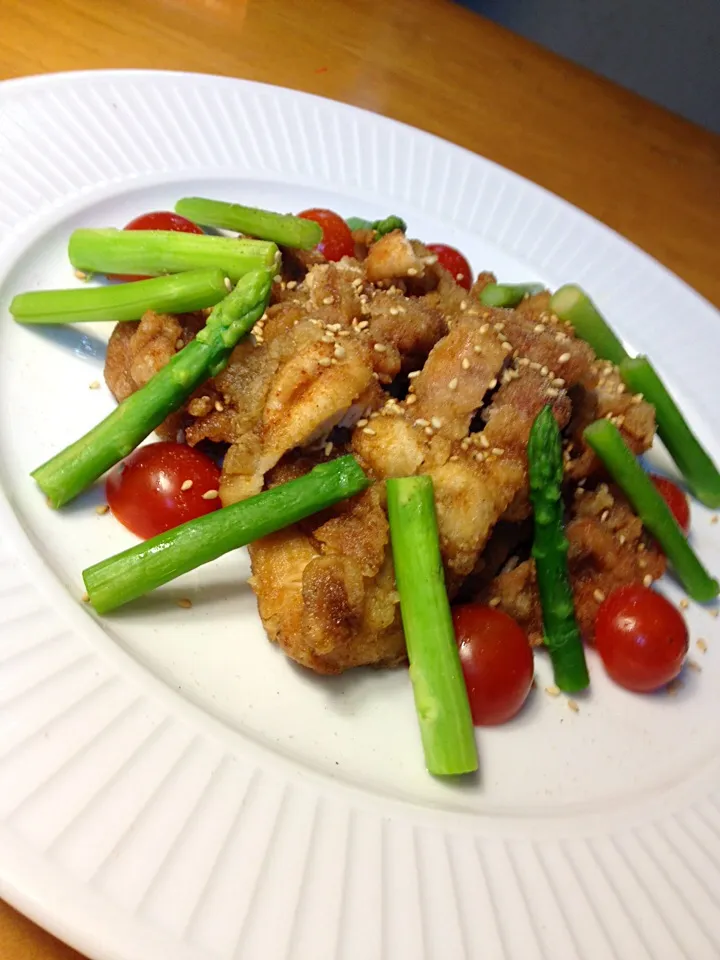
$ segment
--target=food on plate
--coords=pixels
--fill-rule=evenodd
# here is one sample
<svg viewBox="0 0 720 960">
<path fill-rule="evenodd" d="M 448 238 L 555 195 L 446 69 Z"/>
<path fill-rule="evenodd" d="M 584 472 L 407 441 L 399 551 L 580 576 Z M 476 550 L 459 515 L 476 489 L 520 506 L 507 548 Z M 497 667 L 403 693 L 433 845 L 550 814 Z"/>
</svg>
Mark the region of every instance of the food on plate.
<svg viewBox="0 0 720 960">
<path fill-rule="evenodd" d="M 690 428 L 684 417 L 648 359 L 644 357 L 624 359 L 620 365 L 621 376 L 631 389 L 641 391 L 655 408 L 658 434 L 681 472 L 691 492 L 702 503 L 711 508 L 720 507 L 720 473 L 712 460 Z"/>
<path fill-rule="evenodd" d="M 364 490 L 370 481 L 352 456 L 345 456 L 316 466 L 308 473 L 256 496 L 184 523 L 84 570 L 83 577 L 90 602 L 99 613 L 105 613 L 145 594 L 189 571 L 226 553 L 302 520 Z"/>
<path fill-rule="evenodd" d="M 453 622 L 474 725 L 482 726 L 504 724 L 519 712 L 528 696 L 533 683 L 534 659 L 528 637 L 515 620 L 499 609 L 477 603 L 456 605 L 453 610 Z"/>
<path fill-rule="evenodd" d="M 220 236 L 197 235 L 169 230 L 140 230 L 94 229 L 78 228 L 70 235 L 68 253 L 71 264 L 78 270 L 88 273 L 117 274 L 138 274 L 155 276 L 199 269 L 219 269 L 234 282 L 249 272 L 274 268 L 278 250 L 274 243 L 259 240 L 233 239 Z"/>
<path fill-rule="evenodd" d="M 434 775 L 454 775 L 476 771 L 478 767 L 477 749 L 468 697 L 455 638 L 452 618 L 444 580 L 431 478 L 425 476 L 389 478 L 386 485 L 388 515 L 394 567 L 412 684 L 427 769 Z"/>
<path fill-rule="evenodd" d="M 636 692 L 650 692 L 667 684 L 680 673 L 689 645 L 687 627 L 678 610 L 661 595 L 643 586 L 635 584 L 619 588 L 603 602 L 598 612 L 595 633 L 595 644 L 609 674 L 619 685 Z"/>
<path fill-rule="evenodd" d="M 115 518 L 140 538 L 147 539 L 220 508 L 218 493 L 220 469 L 210 457 L 197 448 L 171 441 L 161 441 L 139 447 L 127 458 L 109 473 L 105 485 L 107 503 Z"/>
<path fill-rule="evenodd" d="M 14 300 L 39 322 L 121 316 L 109 340 L 104 377 L 119 406 L 104 422 L 32 473 L 51 505 L 61 507 L 125 457 L 107 481 L 108 502 L 118 519 L 147 541 L 91 567 L 83 575 L 91 604 L 103 614 L 240 545 L 248 544 L 259 613 L 269 638 L 297 663 L 320 674 L 337 674 L 357 666 L 392 667 L 409 660 L 427 764 L 437 774 L 477 768 L 471 723 L 502 723 L 520 711 L 533 682 L 533 647 L 547 647 L 558 688 L 573 693 L 589 684 L 583 643 L 595 643 L 612 679 L 633 690 L 654 689 L 676 676 L 688 648 L 681 615 L 669 619 L 666 651 L 657 624 L 666 602 L 649 588 L 670 564 L 690 595 L 704 603 L 719 591 L 686 539 L 690 517 L 685 494 L 665 478 L 649 478 L 635 458 L 653 445 L 656 411 L 661 435 L 693 491 L 709 504 L 720 490 L 720 476 L 646 359 L 631 359 L 587 295 L 572 284 L 552 295 L 537 284 L 504 284 L 485 271 L 474 278 L 465 256 L 454 248 L 411 239 L 400 217 L 345 222 L 336 212 L 315 207 L 294 217 L 204 198 L 185 198 L 172 213 L 155 212 L 119 230 L 76 230 L 70 239 L 70 260 L 77 267 L 131 278 L 178 271 L 177 276 L 71 293 L 21 294 Z M 159 304 L 147 292 L 191 287 L 190 269 L 222 298 L 210 309 L 182 298 Z M 243 234 L 239 237 L 200 235 L 197 223 Z M 163 442 L 133 450 L 155 429 Z M 147 307 L 137 322 L 117 311 Z"/>
<path fill-rule="evenodd" d="M 170 211 L 155 211 L 138 216 L 125 225 L 124 230 L 152 230 L 171 231 L 201 235 L 204 231 L 195 223 Z M 144 275 L 109 274 L 110 279 L 127 282 L 149 279 Z"/>
<path fill-rule="evenodd" d="M 313 249 L 323 240 L 323 230 L 321 225 L 308 218 L 275 213 L 232 203 L 195 197 L 180 199 L 176 204 L 176 213 L 199 224 L 235 231 L 259 239 L 271 240 L 279 245 L 304 249 Z"/>
<path fill-rule="evenodd" d="M 576 617 L 567 561 L 568 543 L 564 528 L 564 505 L 562 497 L 563 464 L 561 435 L 551 407 L 545 406 L 536 417 L 531 429 L 527 449 L 530 499 L 533 509 L 534 535 L 532 553 L 542 614 L 544 642 L 548 649 L 553 669 L 555 684 L 564 692 L 576 692 L 586 688 L 589 680 L 583 645 Z"/>
<path fill-rule="evenodd" d="M 678 577 L 689 595 L 699 602 L 709 602 L 717 596 L 720 588 L 717 580 L 708 573 L 693 550 L 668 505 L 649 476 L 640 466 L 626 445 L 618 428 L 611 421 L 601 420 L 587 427 L 584 432 L 585 439 L 598 455 L 613 478 L 623 491 L 645 527 L 654 537 L 672 565 Z"/>
<path fill-rule="evenodd" d="M 107 470 L 133 451 L 169 414 L 178 409 L 198 386 L 225 367 L 233 348 L 263 314 L 270 294 L 271 276 L 266 269 L 246 274 L 229 294 L 213 308 L 204 326 L 187 347 L 173 354 L 162 368 L 150 378 L 143 387 L 127 396 L 113 412 L 84 436 L 35 470 L 32 475 L 53 507 L 59 507 L 73 499 Z"/>
<path fill-rule="evenodd" d="M 212 269 L 191 271 L 129 283 L 72 290 L 51 290 L 22 293 L 14 297 L 8 309 L 17 322 L 28 324 L 63 324 L 72 322 L 111 321 L 138 321 L 149 311 L 176 314 L 189 313 L 213 306 L 225 297 L 229 291 L 222 270 Z"/>
</svg>

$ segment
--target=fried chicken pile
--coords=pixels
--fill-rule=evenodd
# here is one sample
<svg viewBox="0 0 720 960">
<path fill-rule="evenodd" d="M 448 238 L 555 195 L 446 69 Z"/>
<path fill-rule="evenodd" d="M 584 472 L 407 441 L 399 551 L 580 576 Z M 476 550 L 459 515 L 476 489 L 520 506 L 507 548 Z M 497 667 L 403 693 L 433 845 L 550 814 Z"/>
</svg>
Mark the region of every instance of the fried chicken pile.
<svg viewBox="0 0 720 960">
<path fill-rule="evenodd" d="M 482 307 L 477 295 L 494 276 L 482 273 L 469 293 L 456 283 L 427 248 L 396 230 L 373 243 L 365 234 L 356 234 L 356 258 L 326 264 L 319 256 L 287 252 L 268 309 L 247 340 L 236 348 L 226 369 L 206 384 L 160 430 L 161 436 L 227 445 L 219 493 L 225 506 L 304 473 L 317 463 L 351 451 L 374 480 L 426 473 L 433 478 L 443 559 L 450 597 L 487 601 L 514 616 L 535 643 L 541 641 L 540 609 L 529 546 L 532 533 L 526 453 L 530 428 L 537 413 L 549 403 L 563 432 L 571 576 L 583 635 L 591 640 L 595 613 L 606 593 L 622 583 L 653 581 L 663 573 L 664 560 L 619 492 L 605 484 L 600 464 L 581 438 L 584 427 L 599 417 L 611 418 L 635 453 L 649 449 L 654 435 L 654 408 L 626 391 L 617 372 L 549 311 L 548 293 L 530 297 L 513 310 Z M 406 656 L 390 549 L 384 485 L 378 481 L 363 494 L 251 545 L 252 581 L 267 634 L 295 661 L 319 673 L 334 674 L 359 665 L 391 666 Z M 138 388 L 196 334 L 205 319 L 202 315 L 169 317 L 148 313 L 139 324 L 118 324 L 109 343 L 105 379 L 119 401 Z"/>
</svg>

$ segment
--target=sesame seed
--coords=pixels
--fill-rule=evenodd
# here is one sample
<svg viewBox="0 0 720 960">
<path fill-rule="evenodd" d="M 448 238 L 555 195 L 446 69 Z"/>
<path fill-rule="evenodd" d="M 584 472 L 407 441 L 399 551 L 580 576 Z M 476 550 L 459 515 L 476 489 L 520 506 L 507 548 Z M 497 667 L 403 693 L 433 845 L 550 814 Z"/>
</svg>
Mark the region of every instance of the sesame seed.
<svg viewBox="0 0 720 960">
<path fill-rule="evenodd" d="M 432 417 L 431 424 L 434 429 L 439 430 L 442 426 L 442 420 L 438 417 Z"/>
<path fill-rule="evenodd" d="M 488 389 L 493 389 L 498 386 L 498 382 L 497 378 L 494 378 L 489 381 L 488 385 Z"/>
<path fill-rule="evenodd" d="M 367 425 L 369 421 L 365 418 L 361 418 L 363 419 L 358 420 L 357 425 L 358 427 L 362 427 L 367 426 Z"/>
<path fill-rule="evenodd" d="M 386 352 L 387 348 L 385 344 L 379 343 L 375 343 L 374 346 L 374 350 L 379 353 L 381 353 Z"/>
<path fill-rule="evenodd" d="M 525 367 L 530 365 L 530 361 L 529 358 L 525 357 L 520 357 L 518 360 L 518 364 L 521 366 Z"/>
<path fill-rule="evenodd" d="M 374 436 L 376 435 L 376 431 L 369 427 L 364 427 L 363 429 L 363 433 L 369 436 Z"/>
<path fill-rule="evenodd" d="M 325 357 L 318 359 L 318 364 L 323 367 L 328 367 L 332 364 L 330 358 Z"/>
<path fill-rule="evenodd" d="M 478 462 L 483 462 L 483 459 L 484 461 L 486 455 L 482 452 L 478 451 L 473 454 L 473 458 Z"/>
<path fill-rule="evenodd" d="M 418 396 L 411 394 L 406 398 L 406 405 L 411 405 L 417 402 L 417 397 Z"/>
<path fill-rule="evenodd" d="M 626 541 L 626 536 L 623 534 L 619 534 L 617 540 L 618 538 L 618 542 L 622 545 L 624 545 Z"/>
<path fill-rule="evenodd" d="M 399 311 L 397 307 L 391 307 L 389 311 L 390 315 L 395 316 L 399 315 Z"/>
<path fill-rule="evenodd" d="M 89 389 L 94 390 L 96 390 L 100 388 L 100 382 L 96 380 L 93 380 L 89 385 Z"/>
<path fill-rule="evenodd" d="M 281 282 L 282 278 L 280 274 L 278 274 L 273 277 L 274 282 L 279 283 Z"/>
<path fill-rule="evenodd" d="M 576 713 L 580 712 L 579 711 L 579 705 L 574 699 L 570 699 L 567 701 L 567 705 L 570 710 Z"/>
<path fill-rule="evenodd" d="M 458 379 L 456 378 L 452 378 L 448 384 L 448 388 L 452 391 L 456 390 L 458 385 Z"/>
<path fill-rule="evenodd" d="M 494 330 L 499 332 L 503 331 L 505 327 L 505 323 L 503 322 L 498 322 L 494 324 Z"/>
<path fill-rule="evenodd" d="M 719 519 L 717 515 L 713 515 L 711 518 L 710 523 L 714 525 L 718 523 Z"/>
<path fill-rule="evenodd" d="M 482 354 L 482 349 L 481 345 L 477 344 L 475 344 L 473 348 L 474 353 L 478 354 Z"/>
<path fill-rule="evenodd" d="M 688 609 L 689 605 L 689 603 L 687 599 L 684 598 L 679 601 L 679 607 L 683 610 L 684 610 Z"/>
<path fill-rule="evenodd" d="M 556 685 L 545 686 L 545 692 L 550 696 L 555 698 L 560 695 L 560 690 Z"/>
<path fill-rule="evenodd" d="M 602 603 L 605 599 L 605 595 L 603 591 L 599 589 L 595 589 L 593 593 L 593 597 L 597 603 Z"/>
<path fill-rule="evenodd" d="M 533 328 L 535 333 L 543 333 L 545 330 L 545 326 L 542 324 L 538 324 Z"/>
<path fill-rule="evenodd" d="M 428 426 L 423 429 L 425 433 L 428 437 L 432 437 L 434 432 L 431 426 Z"/>
<path fill-rule="evenodd" d="M 211 500 L 219 498 L 219 491 L 216 489 L 211 489 L 202 494 L 202 499 L 207 500 Z"/>
<path fill-rule="evenodd" d="M 494 596 L 496 597 L 491 598 L 489 602 L 489 606 L 491 607 L 495 607 L 499 605 L 502 599 L 498 596 Z"/>
<path fill-rule="evenodd" d="M 217 400 L 218 401 L 215 401 L 214 407 L 217 412 L 223 412 L 225 408 L 221 401 Z"/>
<path fill-rule="evenodd" d="M 653 579 L 651 575 L 650 574 L 646 574 L 643 578 L 643 584 L 645 587 L 649 587 L 653 584 Z"/>
<path fill-rule="evenodd" d="M 419 376 L 421 372 L 420 370 L 414 370 L 416 371 L 411 371 L 408 375 L 408 379 L 413 379 Z"/>
<path fill-rule="evenodd" d="M 635 405 L 639 405 L 643 400 L 645 396 L 641 393 L 637 393 L 639 394 L 635 394 L 632 398 L 631 403 Z"/>
<path fill-rule="evenodd" d="M 503 455 L 505 451 L 504 452 L 504 448 L 497 447 L 493 447 L 495 448 L 492 448 L 491 453 L 495 456 L 499 457 Z"/>
<path fill-rule="evenodd" d="M 540 368 L 540 372 L 542 376 L 547 376 L 549 372 L 549 368 L 544 365 Z"/>
<path fill-rule="evenodd" d="M 609 509 L 605 509 L 601 514 L 600 518 L 601 522 L 606 522 L 609 517 L 610 513 Z"/>
<path fill-rule="evenodd" d="M 507 352 L 512 352 L 513 348 L 511 344 L 507 341 L 503 341 L 501 345 L 502 349 L 506 351 Z"/>
<path fill-rule="evenodd" d="M 177 600 L 177 606 L 183 609 L 190 609 L 192 606 L 192 601 L 188 598 L 182 598 Z"/>
<path fill-rule="evenodd" d="M 358 331 L 362 331 L 366 329 L 369 325 L 369 321 L 365 320 L 362 320 L 357 323 L 357 327 Z"/>
<path fill-rule="evenodd" d="M 559 356 L 557 361 L 560 365 L 566 363 L 571 359 L 571 355 L 568 351 Z"/>
<path fill-rule="evenodd" d="M 409 267 L 407 271 L 407 275 L 410 276 L 416 276 L 418 272 L 416 268 L 412 267 Z"/>
<path fill-rule="evenodd" d="M 233 288 L 232 282 L 230 278 L 226 276 L 224 279 L 224 284 L 229 293 L 230 292 L 231 292 Z M 279 279 L 276 276 L 275 280 Z"/>
<path fill-rule="evenodd" d="M 485 323 L 480 326 L 479 331 L 481 335 L 486 334 L 489 330 L 489 323 Z"/>
<path fill-rule="evenodd" d="M 552 387 L 563 388 L 565 385 L 565 379 L 557 377 L 552 380 Z"/>
<path fill-rule="evenodd" d="M 642 553 L 646 551 L 646 547 L 644 543 L 640 542 L 637 546 L 637 551 L 638 553 Z"/>
<path fill-rule="evenodd" d="M 193 480 L 187 479 L 181 484 L 180 491 L 186 491 L 192 488 L 193 484 Z"/>
<path fill-rule="evenodd" d="M 344 347 L 337 345 L 334 350 L 334 354 L 335 358 L 339 359 L 343 359 L 346 355 L 346 351 Z"/>
<path fill-rule="evenodd" d="M 80 280 L 84 281 L 88 279 L 88 274 L 83 271 L 76 269 L 74 272 L 75 277 Z"/>
<path fill-rule="evenodd" d="M 625 385 L 623 383 L 619 383 L 617 386 L 616 391 L 618 395 L 620 395 L 624 393 L 626 389 Z"/>
<path fill-rule="evenodd" d="M 461 311 L 465 311 L 466 310 L 468 305 L 467 300 L 462 300 L 459 305 Z"/>
<path fill-rule="evenodd" d="M 327 295 L 329 296 L 324 297 L 322 301 L 323 305 L 330 305 L 334 303 L 334 297 L 331 295 Z"/>
<path fill-rule="evenodd" d="M 557 398 L 560 392 L 557 388 L 549 387 L 546 391 L 546 396 L 553 398 Z"/>
<path fill-rule="evenodd" d="M 464 274 L 462 273 L 457 273 L 456 275 L 456 279 L 459 283 L 460 282 L 464 279 Z"/>
<path fill-rule="evenodd" d="M 706 653 L 708 648 L 707 642 L 704 639 L 700 638 L 696 642 L 696 646 L 702 653 Z"/>
<path fill-rule="evenodd" d="M 89 603 L 90 602 L 90 598 L 88 592 L 84 592 L 81 597 L 81 602 L 85 603 Z"/>
<path fill-rule="evenodd" d="M 459 461 L 459 456 L 455 454 L 454 454 L 449 457 L 449 462 L 455 462 Z"/>
<path fill-rule="evenodd" d="M 293 280 L 287 282 L 286 286 L 288 290 L 296 289 L 297 285 L 297 281 Z"/>
<path fill-rule="evenodd" d="M 639 569 L 646 569 L 648 565 L 648 562 L 642 557 L 638 559 L 637 564 Z"/>
<path fill-rule="evenodd" d="M 463 370 L 468 370 L 470 366 L 470 362 L 468 358 L 464 357 L 461 363 L 461 366 Z"/>
<path fill-rule="evenodd" d="M 429 421 L 423 418 L 419 418 L 414 421 L 414 425 L 418 426 L 425 427 L 429 425 Z"/>
<path fill-rule="evenodd" d="M 176 340 L 175 345 L 175 349 L 179 351 L 179 350 L 183 349 L 184 344 L 183 340 L 179 338 L 179 339 Z"/>
<path fill-rule="evenodd" d="M 720 611 L 716 608 L 709 611 L 711 617 L 716 618 L 720 615 Z"/>
<path fill-rule="evenodd" d="M 326 457 L 330 455 L 333 449 L 333 443 L 329 441 L 325 444 L 324 449 L 324 453 Z"/>
<path fill-rule="evenodd" d="M 107 514 L 109 510 L 109 506 L 107 504 L 98 505 L 95 509 L 95 513 L 101 516 Z"/>
</svg>

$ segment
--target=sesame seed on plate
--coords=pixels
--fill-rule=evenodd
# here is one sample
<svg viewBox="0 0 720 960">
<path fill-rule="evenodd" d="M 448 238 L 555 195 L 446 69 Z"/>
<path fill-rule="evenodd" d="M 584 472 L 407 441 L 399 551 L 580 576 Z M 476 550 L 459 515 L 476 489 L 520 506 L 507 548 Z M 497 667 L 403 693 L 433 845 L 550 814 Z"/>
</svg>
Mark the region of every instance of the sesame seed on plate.
<svg viewBox="0 0 720 960">
<path fill-rule="evenodd" d="M 490 449 L 490 443 L 486 436 L 482 433 L 479 440 L 481 446 L 485 449 Z"/>
<path fill-rule="evenodd" d="M 570 710 L 574 712 L 579 712 L 579 705 L 574 699 L 570 699 L 567 701 L 567 705 Z"/>
<path fill-rule="evenodd" d="M 206 491 L 206 492 L 202 494 L 202 499 L 211 500 L 215 499 L 219 497 L 219 491 L 216 489 L 211 489 Z"/>
<path fill-rule="evenodd" d="M 557 361 L 560 365 L 566 363 L 571 359 L 571 355 L 568 351 L 559 356 Z"/>
<path fill-rule="evenodd" d="M 540 372 L 542 376 L 547 376 L 549 373 L 549 368 L 545 365 L 540 368 Z"/>
<path fill-rule="evenodd" d="M 329 296 L 324 297 L 322 301 L 323 305 L 329 305 L 333 304 L 335 298 L 331 295 L 327 295 Z"/>
<path fill-rule="evenodd" d="M 374 350 L 379 353 L 382 353 L 387 351 L 387 347 L 385 344 L 381 343 L 375 343 L 374 346 Z"/>
<path fill-rule="evenodd" d="M 686 662 L 688 668 L 696 672 L 702 672 L 702 668 L 698 662 L 689 657 Z"/>
<path fill-rule="evenodd" d="M 489 607 L 494 607 L 498 606 L 501 602 L 501 598 L 498 596 L 494 596 L 496 597 L 491 598 L 489 602 Z"/>
<path fill-rule="evenodd" d="M 560 694 L 560 689 L 555 685 L 545 686 L 545 691 L 549 696 L 554 697 L 558 697 Z"/>
<path fill-rule="evenodd" d="M 287 282 L 286 286 L 288 290 L 296 289 L 297 285 L 297 281 L 293 280 Z"/>
<path fill-rule="evenodd" d="M 88 279 L 88 275 L 86 272 L 76 269 L 74 272 L 75 277 L 80 280 L 84 281 Z"/>
<path fill-rule="evenodd" d="M 429 425 L 429 421 L 423 418 L 419 418 L 414 421 L 414 425 L 418 426 L 425 427 Z"/>
<path fill-rule="evenodd" d="M 495 456 L 499 457 L 503 455 L 505 451 L 504 448 L 499 447 L 496 447 L 492 448 L 491 453 Z"/>
<path fill-rule="evenodd" d="M 177 600 L 177 606 L 183 609 L 190 609 L 192 606 L 192 601 L 188 598 L 181 598 Z"/>
<path fill-rule="evenodd" d="M 431 426 L 428 426 L 424 428 L 424 430 L 425 434 L 429 437 L 431 437 L 435 434 Z"/>
<path fill-rule="evenodd" d="M 84 592 L 81 597 L 81 602 L 85 603 L 89 603 L 90 602 L 90 598 L 88 592 Z"/>
<path fill-rule="evenodd" d="M 699 638 L 696 642 L 696 646 L 702 653 L 706 653 L 708 648 L 707 642 L 703 638 Z"/>
<path fill-rule="evenodd" d="M 458 379 L 456 378 L 452 378 L 448 384 L 448 388 L 452 391 L 456 390 L 458 385 Z"/>
<path fill-rule="evenodd" d="M 107 514 L 109 510 L 109 506 L 106 504 L 100 504 L 95 509 L 96 514 L 101 516 Z"/>
<path fill-rule="evenodd" d="M 406 405 L 411 405 L 417 402 L 417 396 L 413 394 L 410 394 L 406 399 Z"/>
<path fill-rule="evenodd" d="M 324 357 L 323 357 L 318 360 L 318 364 L 323 367 L 328 367 L 332 364 L 330 358 Z"/>
<path fill-rule="evenodd" d="M 468 370 L 470 366 L 470 362 L 468 358 L 464 357 L 461 363 L 461 366 L 463 370 Z"/>
<path fill-rule="evenodd" d="M 713 515 L 711 518 L 710 523 L 714 525 L 718 523 L 719 521 L 718 515 Z"/>
<path fill-rule="evenodd" d="M 343 359 L 346 355 L 346 351 L 344 347 L 338 345 L 335 347 L 334 354 L 335 358 L 339 359 Z"/>
<path fill-rule="evenodd" d="M 180 487 L 181 491 L 186 491 L 192 488 L 193 484 L 193 480 L 187 479 L 183 481 Z"/>
<path fill-rule="evenodd" d="M 442 425 L 442 420 L 438 417 L 435 416 L 431 418 L 431 425 L 434 429 L 439 430 Z"/>
<path fill-rule="evenodd" d="M 357 426 L 363 428 L 361 427 L 367 426 L 368 422 L 367 418 L 363 418 L 357 421 Z"/>
<path fill-rule="evenodd" d="M 546 327 L 542 324 L 536 324 L 534 327 L 534 332 L 539 334 L 544 332 Z"/>
<path fill-rule="evenodd" d="M 100 388 L 100 382 L 97 380 L 93 380 L 89 385 L 89 389 L 94 390 L 96 390 Z"/>
<path fill-rule="evenodd" d="M 687 599 L 684 598 L 679 601 L 679 607 L 683 610 L 684 610 L 688 609 L 689 605 L 689 603 Z"/>
<path fill-rule="evenodd" d="M 363 429 L 363 433 L 369 436 L 375 436 L 377 432 L 373 429 L 369 427 L 364 427 Z"/>
<path fill-rule="evenodd" d="M 222 402 L 218 400 L 216 400 L 214 404 L 214 409 L 218 412 L 223 412 L 225 408 Z"/>
</svg>

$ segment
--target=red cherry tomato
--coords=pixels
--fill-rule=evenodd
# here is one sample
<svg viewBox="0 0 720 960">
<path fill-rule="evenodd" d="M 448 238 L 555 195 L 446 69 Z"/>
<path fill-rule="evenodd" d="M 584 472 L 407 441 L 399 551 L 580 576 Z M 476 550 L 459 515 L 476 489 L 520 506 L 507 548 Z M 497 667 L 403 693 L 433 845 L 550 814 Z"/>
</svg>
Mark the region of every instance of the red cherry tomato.
<svg viewBox="0 0 720 960">
<path fill-rule="evenodd" d="M 355 247 L 351 232 L 345 220 L 331 210 L 319 208 L 315 208 L 298 213 L 299 217 L 313 221 L 319 224 L 323 231 L 323 240 L 318 244 L 317 249 L 328 261 L 337 261 L 346 256 L 353 257 L 355 252 Z"/>
<path fill-rule="evenodd" d="M 451 273 L 458 284 L 468 290 L 470 289 L 472 282 L 472 272 L 469 264 L 465 257 L 456 249 L 450 246 L 442 244 L 427 244 L 427 248 L 437 256 L 439 264 Z"/>
<path fill-rule="evenodd" d="M 688 498 L 678 486 L 670 480 L 661 476 L 651 475 L 652 481 L 666 502 L 681 529 L 687 535 L 690 528 L 690 510 Z"/>
<path fill-rule="evenodd" d="M 183 523 L 214 511 L 221 506 L 219 498 L 204 499 L 202 495 L 209 491 L 218 491 L 220 470 L 210 458 L 200 451 L 182 444 L 171 442 L 158 442 L 138 448 L 110 474 L 106 482 L 107 501 L 113 514 L 122 524 L 139 537 L 145 539 L 155 536 Z"/>
<path fill-rule="evenodd" d="M 125 226 L 124 230 L 159 230 L 203 234 L 202 229 L 189 220 L 172 212 L 166 211 L 158 211 L 141 215 L 131 221 Z M 109 279 L 127 281 L 135 281 L 149 278 L 144 276 L 126 275 L 111 275 Z"/>
<path fill-rule="evenodd" d="M 531 687 L 534 667 L 532 651 L 525 633 L 515 620 L 500 610 L 478 604 L 469 604 L 453 608 L 453 621 L 474 724 L 479 725 L 495 725 L 504 723 L 515 715 L 523 705 Z"/>
<path fill-rule="evenodd" d="M 640 585 L 629 585 L 614 590 L 600 606 L 595 623 L 595 645 L 611 678 L 620 685 L 635 692 L 649 692 L 663 686 L 679 674 L 688 649 L 688 631 L 683 617 L 671 603 L 655 591 Z"/>
</svg>

